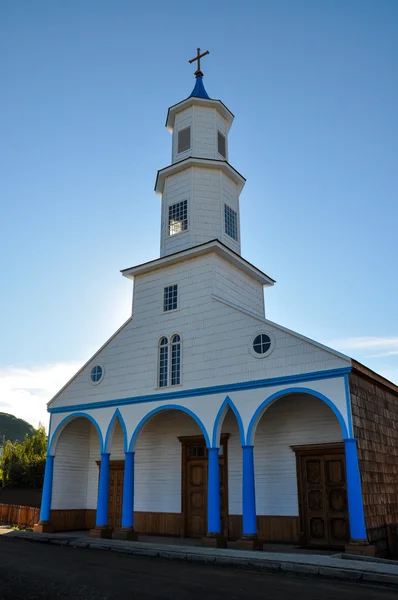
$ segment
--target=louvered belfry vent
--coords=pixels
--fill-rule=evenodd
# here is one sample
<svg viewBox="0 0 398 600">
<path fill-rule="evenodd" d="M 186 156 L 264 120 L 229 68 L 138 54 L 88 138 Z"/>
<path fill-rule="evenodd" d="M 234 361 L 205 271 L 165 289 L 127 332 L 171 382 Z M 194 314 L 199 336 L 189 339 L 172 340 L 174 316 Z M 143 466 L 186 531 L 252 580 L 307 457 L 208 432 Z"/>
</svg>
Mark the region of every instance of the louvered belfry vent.
<svg viewBox="0 0 398 600">
<path fill-rule="evenodd" d="M 185 151 L 190 149 L 191 143 L 191 129 L 192 128 L 188 127 L 184 129 L 183 129 L 178 132 L 178 153 L 181 153 Z"/>
<path fill-rule="evenodd" d="M 218 133 L 218 153 L 222 155 L 225 159 L 226 157 L 226 138 L 219 130 Z"/>
</svg>

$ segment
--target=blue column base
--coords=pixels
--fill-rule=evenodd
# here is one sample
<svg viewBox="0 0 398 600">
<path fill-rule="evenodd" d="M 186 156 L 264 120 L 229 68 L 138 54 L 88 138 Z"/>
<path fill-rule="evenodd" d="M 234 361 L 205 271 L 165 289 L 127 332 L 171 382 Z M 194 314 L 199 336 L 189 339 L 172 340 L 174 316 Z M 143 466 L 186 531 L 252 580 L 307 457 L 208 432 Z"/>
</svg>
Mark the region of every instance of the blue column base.
<svg viewBox="0 0 398 600">
<path fill-rule="evenodd" d="M 376 547 L 368 543 L 368 541 L 364 539 L 365 540 L 350 540 L 350 542 L 346 544 L 345 549 L 345 554 L 356 555 L 374 557 L 376 556 Z"/>
<path fill-rule="evenodd" d="M 107 539 L 112 539 L 112 533 L 113 533 L 112 529 L 107 526 L 96 526 L 95 528 L 90 530 L 90 537 L 96 538 Z"/>
<path fill-rule="evenodd" d="M 113 535 L 113 539 L 131 541 L 137 541 L 138 539 L 138 534 L 134 531 L 133 527 L 120 527 L 122 528 L 116 530 Z"/>
<path fill-rule="evenodd" d="M 240 550 L 259 551 L 263 551 L 263 542 L 259 539 L 258 539 L 256 535 L 243 535 L 236 543 L 236 548 Z"/>
<path fill-rule="evenodd" d="M 213 533 L 208 533 L 207 536 L 203 537 L 202 539 L 202 543 L 204 547 L 217 548 L 226 548 L 227 546 L 227 538 L 217 533 L 211 534 Z"/>
<path fill-rule="evenodd" d="M 54 528 L 50 521 L 39 521 L 39 523 L 34 525 L 33 531 L 36 533 L 52 533 L 54 532 Z"/>
</svg>

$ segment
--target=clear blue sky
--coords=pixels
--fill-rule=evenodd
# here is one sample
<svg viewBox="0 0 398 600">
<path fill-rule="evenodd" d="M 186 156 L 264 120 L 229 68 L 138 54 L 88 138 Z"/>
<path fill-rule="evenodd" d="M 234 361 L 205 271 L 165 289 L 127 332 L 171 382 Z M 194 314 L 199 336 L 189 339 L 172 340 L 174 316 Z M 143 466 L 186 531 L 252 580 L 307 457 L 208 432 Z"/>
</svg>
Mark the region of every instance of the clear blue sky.
<svg viewBox="0 0 398 600">
<path fill-rule="evenodd" d="M 171 137 L 164 127 L 167 108 L 188 96 L 194 86 L 193 67 L 187 64 L 198 46 L 211 52 L 202 62 L 208 94 L 223 101 L 236 116 L 229 139 L 230 163 L 248 179 L 241 197 L 242 251 L 245 257 L 278 281 L 266 295 L 267 317 L 341 350 L 398 382 L 397 180 L 398 176 L 398 2 L 394 0 L 284 0 L 133 2 L 129 0 L 18 0 L 2 0 L 0 7 L 0 200 L 1 204 L 0 241 L 1 281 L 0 410 L 26 414 L 32 421 L 58 386 L 114 332 L 130 313 L 131 283 L 120 275 L 119 270 L 159 256 L 160 199 L 152 192 L 157 170 L 170 162 Z"/>
</svg>

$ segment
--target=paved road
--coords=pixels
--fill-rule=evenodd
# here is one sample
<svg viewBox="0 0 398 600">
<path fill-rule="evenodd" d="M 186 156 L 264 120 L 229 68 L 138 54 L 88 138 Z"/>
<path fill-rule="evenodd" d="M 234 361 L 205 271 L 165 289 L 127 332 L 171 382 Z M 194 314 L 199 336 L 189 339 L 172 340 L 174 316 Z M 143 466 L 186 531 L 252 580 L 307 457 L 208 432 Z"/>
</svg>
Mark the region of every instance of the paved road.
<svg viewBox="0 0 398 600">
<path fill-rule="evenodd" d="M 3 535 L 0 539 L 0 600 L 72 599 L 77 600 L 125 600 L 136 598 L 144 600 L 244 600 L 288 600 L 301 597 L 307 600 L 392 600 L 397 598 L 397 590 L 351 582 L 340 582 L 317 578 L 299 578 L 280 573 L 271 573 L 187 563 L 183 561 L 125 555 L 114 552 L 57 546 L 7 538 Z"/>
</svg>

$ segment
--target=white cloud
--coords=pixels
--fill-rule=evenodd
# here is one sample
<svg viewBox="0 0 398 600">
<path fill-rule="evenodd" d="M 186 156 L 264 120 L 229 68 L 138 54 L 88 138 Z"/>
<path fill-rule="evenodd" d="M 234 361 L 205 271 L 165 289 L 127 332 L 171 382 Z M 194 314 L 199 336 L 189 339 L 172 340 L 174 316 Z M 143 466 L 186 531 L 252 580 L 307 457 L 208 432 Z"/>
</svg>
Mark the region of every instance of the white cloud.
<svg viewBox="0 0 398 600">
<path fill-rule="evenodd" d="M 341 351 L 363 362 L 372 369 L 389 380 L 398 384 L 398 366 L 397 362 L 398 352 L 398 336 L 364 336 L 362 337 L 353 337 L 336 339 L 327 341 L 326 345 Z"/>
<path fill-rule="evenodd" d="M 46 409 L 46 404 L 52 397 L 83 365 L 83 361 L 75 362 L 57 363 L 27 368 L 11 367 L 4 367 L 0 369 L 0 412 L 7 412 L 25 420 L 37 427 L 40 421 L 48 428 L 49 416 Z"/>
<path fill-rule="evenodd" d="M 393 337 L 383 336 L 365 336 L 361 337 L 356 337 L 337 339 L 329 341 L 328 345 L 337 349 L 346 350 L 373 351 L 372 357 L 376 357 L 393 356 L 398 355 L 398 337 L 392 336 Z"/>
</svg>

